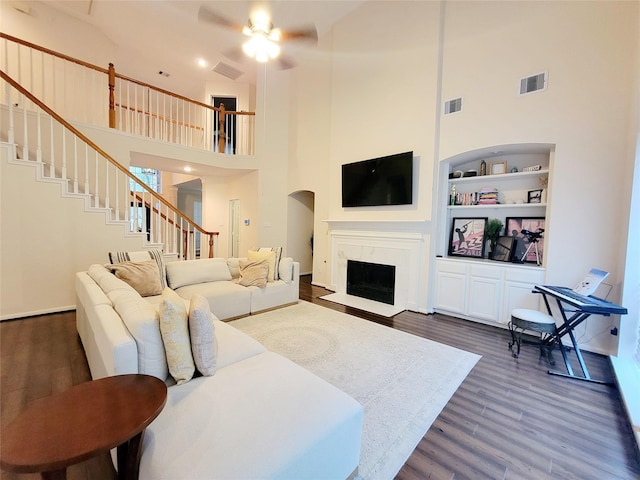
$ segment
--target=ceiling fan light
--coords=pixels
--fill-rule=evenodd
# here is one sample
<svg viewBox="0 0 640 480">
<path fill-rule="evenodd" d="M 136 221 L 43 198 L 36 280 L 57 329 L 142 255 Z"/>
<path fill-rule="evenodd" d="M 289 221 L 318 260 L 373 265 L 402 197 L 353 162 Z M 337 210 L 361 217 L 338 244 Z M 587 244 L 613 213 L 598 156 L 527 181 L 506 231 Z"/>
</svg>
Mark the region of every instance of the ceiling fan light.
<svg viewBox="0 0 640 480">
<path fill-rule="evenodd" d="M 274 58 L 278 56 L 280 52 L 280 46 L 277 44 L 271 41 L 263 34 L 254 34 L 251 38 L 244 43 L 242 46 L 244 53 L 260 62 L 266 62 L 270 58 Z"/>
</svg>

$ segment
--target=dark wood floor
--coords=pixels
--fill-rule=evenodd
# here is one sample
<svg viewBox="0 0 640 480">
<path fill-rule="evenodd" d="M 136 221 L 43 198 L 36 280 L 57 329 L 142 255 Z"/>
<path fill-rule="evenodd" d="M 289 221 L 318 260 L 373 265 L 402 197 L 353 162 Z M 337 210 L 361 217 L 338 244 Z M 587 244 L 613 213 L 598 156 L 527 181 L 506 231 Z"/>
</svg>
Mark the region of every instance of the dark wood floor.
<svg viewBox="0 0 640 480">
<path fill-rule="evenodd" d="M 481 359 L 448 403 L 399 473 L 397 479 L 581 479 L 640 479 L 640 462 L 618 392 L 614 387 L 585 383 L 548 375 L 545 363 L 540 361 L 535 347 L 524 347 L 519 360 L 512 358 L 507 346 L 510 335 L 505 330 L 440 315 L 425 315 L 407 311 L 388 319 L 320 299 L 328 291 L 311 285 L 309 277 L 302 277 L 300 289 L 301 299 L 482 355 Z M 0 323 L 1 372 L 0 389 L 0 426 L 6 425 L 32 400 L 64 390 L 70 386 L 90 379 L 88 368 L 75 328 L 75 313 L 69 312 Z M 108 456 L 103 456 L 68 468 L 69 480 L 113 480 L 115 475 Z M 587 364 L 593 377 L 613 379 L 608 358 L 586 353 Z M 36 474 L 18 475 L 2 472 L 2 480 L 27 480 L 39 478 Z"/>
</svg>

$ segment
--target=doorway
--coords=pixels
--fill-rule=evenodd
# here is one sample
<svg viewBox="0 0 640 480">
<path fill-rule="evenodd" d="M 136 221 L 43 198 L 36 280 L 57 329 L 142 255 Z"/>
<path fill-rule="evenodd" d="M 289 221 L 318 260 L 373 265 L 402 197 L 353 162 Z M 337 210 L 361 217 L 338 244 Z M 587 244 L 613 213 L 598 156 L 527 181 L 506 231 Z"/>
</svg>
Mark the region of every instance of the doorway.
<svg viewBox="0 0 640 480">
<path fill-rule="evenodd" d="M 224 153 L 233 155 L 236 151 L 236 115 L 225 115 L 224 124 L 220 125 L 221 120 L 218 112 L 214 112 L 214 126 L 213 141 L 212 143 L 214 152 Z M 237 111 L 237 97 L 212 96 L 212 105 L 219 108 L 221 104 L 223 104 L 226 112 L 232 111 L 233 112 Z M 225 152 L 219 152 L 218 136 L 221 129 L 224 131 L 225 143 Z"/>
<path fill-rule="evenodd" d="M 300 263 L 300 271 L 301 275 L 313 274 L 314 225 L 315 194 L 310 191 L 298 191 L 289 195 L 287 211 L 288 220 L 287 249 L 288 255 Z"/>
<path fill-rule="evenodd" d="M 240 199 L 233 199 L 229 201 L 229 239 L 228 258 L 237 258 L 239 253 L 239 239 Z"/>
</svg>

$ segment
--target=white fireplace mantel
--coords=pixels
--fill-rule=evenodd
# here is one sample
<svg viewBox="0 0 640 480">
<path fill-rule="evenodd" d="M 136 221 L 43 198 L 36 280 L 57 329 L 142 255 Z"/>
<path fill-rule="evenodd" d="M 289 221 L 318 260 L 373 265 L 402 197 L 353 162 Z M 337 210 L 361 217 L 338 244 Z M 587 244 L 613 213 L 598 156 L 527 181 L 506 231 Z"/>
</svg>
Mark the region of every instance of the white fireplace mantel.
<svg viewBox="0 0 640 480">
<path fill-rule="evenodd" d="M 331 271 L 329 288 L 339 294 L 346 295 L 346 271 L 348 259 L 396 266 L 396 275 L 394 305 L 397 310 L 418 310 L 420 286 L 420 272 L 425 239 L 430 230 L 431 222 L 423 221 L 381 221 L 325 220 L 329 225 L 329 235 L 331 239 Z"/>
</svg>

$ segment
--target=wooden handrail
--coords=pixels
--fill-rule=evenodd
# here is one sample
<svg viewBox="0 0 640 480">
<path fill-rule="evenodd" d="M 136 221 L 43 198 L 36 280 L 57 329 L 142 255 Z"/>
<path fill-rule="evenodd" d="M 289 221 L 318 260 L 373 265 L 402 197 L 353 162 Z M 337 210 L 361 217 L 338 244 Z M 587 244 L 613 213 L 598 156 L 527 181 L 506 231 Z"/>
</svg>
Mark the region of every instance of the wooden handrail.
<svg viewBox="0 0 640 480">
<path fill-rule="evenodd" d="M 153 197 L 174 213 L 184 218 L 188 222 L 192 224 L 201 234 L 208 235 L 218 235 L 220 232 L 210 232 L 203 229 L 194 221 L 175 207 L 144 182 L 139 179 L 131 173 L 116 160 L 98 146 L 81 132 L 33 95 L 2 70 L 0 70 L 0 77 L 7 82 L 24 95 L 32 102 L 53 118 L 67 129 L 97 152 L 125 175 L 148 191 L 151 196 Z M 209 255 L 212 256 L 212 250 L 210 249 Z"/>
<path fill-rule="evenodd" d="M 96 66 L 78 59 L 71 57 L 23 40 L 4 33 L 0 31 L 0 37 L 16 43 L 51 55 L 62 59 L 85 67 L 91 69 L 95 70 L 102 73 L 109 74 L 108 70 L 102 67 Z"/>
<path fill-rule="evenodd" d="M 156 91 L 163 94 L 206 108 L 217 111 L 221 111 L 219 107 L 212 106 L 169 91 L 115 72 L 115 68 L 112 68 L 113 64 L 110 63 L 108 69 L 94 65 L 54 51 L 46 48 L 4 33 L 0 31 L 0 37 L 22 45 L 57 57 L 80 65 L 106 74 L 115 78 L 119 78 Z M 227 114 L 255 116 L 255 112 L 233 111 L 226 111 Z"/>
</svg>

